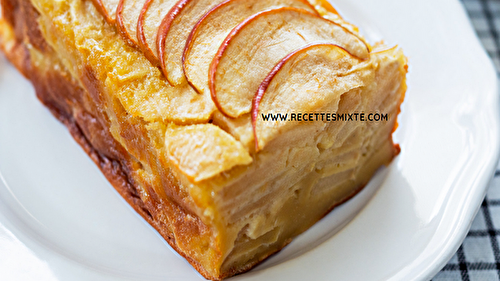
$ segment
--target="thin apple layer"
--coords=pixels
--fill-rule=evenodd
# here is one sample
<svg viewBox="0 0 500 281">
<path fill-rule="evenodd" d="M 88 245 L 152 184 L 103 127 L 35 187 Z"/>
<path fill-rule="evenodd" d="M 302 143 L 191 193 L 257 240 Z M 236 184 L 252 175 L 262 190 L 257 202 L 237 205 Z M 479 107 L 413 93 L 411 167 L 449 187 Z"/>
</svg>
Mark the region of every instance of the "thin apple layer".
<svg viewBox="0 0 500 281">
<path fill-rule="evenodd" d="M 212 177 L 230 169 L 238 165 L 247 165 L 251 163 L 252 159 L 245 148 L 230 135 L 216 126 L 211 124 L 201 124 L 190 126 L 170 126 L 165 133 L 169 136 L 166 140 L 165 148 L 169 158 L 179 170 L 189 177 L 195 182 L 198 182 Z"/>
<path fill-rule="evenodd" d="M 160 66 L 157 44 L 157 35 L 163 18 L 168 14 L 172 7 L 176 4 L 178 0 L 147 0 L 139 17 L 137 29 L 138 29 L 138 35 L 139 45 L 144 54 L 153 65 Z"/>
<path fill-rule="evenodd" d="M 138 47 L 137 30 L 137 24 L 139 16 L 142 10 L 146 0 L 120 0 L 120 2 L 116 12 L 116 18 L 117 26 L 120 32 L 126 41 L 130 43 L 133 47 Z"/>
<path fill-rule="evenodd" d="M 240 0 L 230 0 L 222 3 L 212 9 L 203 16 L 194 27 L 187 40 L 182 59 L 183 61 L 184 72 L 189 83 L 200 93 L 202 93 L 208 90 L 208 73 L 210 64 L 218 49 L 232 29 L 247 18 L 262 11 L 283 7 L 294 7 L 303 9 L 316 14 L 315 8 L 305 0 L 260 0 L 256 1 Z"/>
<path fill-rule="evenodd" d="M 215 104 L 222 113 L 233 118 L 236 118 L 251 111 L 253 97 L 262 81 L 277 63 L 287 55 L 297 49 L 312 42 L 328 42 L 339 45 L 353 55 L 361 59 L 366 59 L 370 56 L 367 47 L 360 39 L 345 29 L 330 21 L 301 9 L 285 7 L 262 12 L 246 20 L 233 29 L 222 44 L 212 62 L 209 74 L 210 91 Z"/>
<path fill-rule="evenodd" d="M 321 120 L 301 124 L 282 131 L 259 152 L 252 166 L 247 169 L 245 174 L 219 190 L 215 199 L 220 217 L 226 221 L 227 233 L 233 233 L 234 247 L 225 259 L 222 269 L 234 268 L 264 258 L 268 249 L 276 249 L 287 242 L 287 237 L 293 237 L 305 230 L 323 215 L 325 211 L 347 199 L 366 183 L 380 165 L 388 164 L 398 152 L 390 137 L 395 124 L 402 96 L 406 88 L 404 81 L 406 59 L 399 50 L 391 50 L 385 53 L 373 54 L 369 62 L 365 62 L 363 67 L 359 66 L 352 72 L 359 72 L 361 85 L 336 96 L 327 104 L 316 104 L 315 110 L 322 111 L 331 110 L 339 113 L 368 112 L 388 113 L 388 121 L 342 121 L 330 122 Z M 326 47 L 321 47 L 309 53 L 324 61 L 324 52 L 338 52 Z"/>
<path fill-rule="evenodd" d="M 236 119 L 229 118 L 216 110 L 209 96 L 196 94 L 188 85 L 171 87 L 156 67 L 152 66 L 143 55 L 123 42 L 112 25 L 105 24 L 90 1 L 74 0 L 59 1 L 31 0 L 41 17 L 36 21 L 43 36 L 77 86 L 82 85 L 84 89 L 76 88 L 92 97 L 80 103 L 95 102 L 102 117 L 99 121 L 126 153 L 127 158 L 117 158 L 116 165 L 126 165 L 130 183 L 137 192 L 135 201 L 148 210 L 149 218 L 170 244 L 207 278 L 218 280 L 247 270 L 284 246 L 318 220 L 333 207 L 348 199 L 363 187 L 380 166 L 389 163 L 398 152 L 391 137 L 405 90 L 406 61 L 402 53 L 394 49 L 370 54 L 360 39 L 332 23 L 315 22 L 314 28 L 343 33 L 352 45 L 334 42 L 351 53 L 353 57 L 338 49 L 312 52 L 308 55 L 322 67 L 314 69 L 307 58 L 294 60 L 308 71 L 303 79 L 311 79 L 311 75 L 327 75 L 331 70 L 338 81 L 353 76 L 340 93 L 319 93 L 320 102 L 311 101 L 305 93 L 300 93 L 292 100 L 294 105 L 286 108 L 322 112 L 335 111 L 349 113 L 356 111 L 388 113 L 390 120 L 379 122 L 331 122 L 321 121 L 285 124 L 284 130 L 265 125 L 259 129 L 260 135 L 269 136 L 259 152 L 252 151 L 253 133 L 249 111 Z M 281 33 L 286 40 L 298 30 L 307 37 L 313 26 L 307 19 L 316 15 L 300 11 L 298 17 L 276 17 L 283 23 L 303 20 L 304 29 L 297 29 L 297 24 L 290 24 L 291 32 L 287 33 L 278 28 L 269 31 Z M 275 82 L 273 94 L 264 97 L 261 110 L 272 108 L 272 97 L 285 101 L 286 96 Z M 301 86 L 295 67 L 283 63 L 292 70 L 290 79 L 282 76 L 279 81 L 311 91 L 313 86 Z M 253 70 L 266 76 L 277 63 L 272 63 L 267 70 L 257 67 Z M 266 42 L 254 41 L 241 47 L 265 46 Z M 257 37 L 267 29 L 252 29 Z M 326 83 L 322 89 L 329 91 L 331 84 Z M 49 60 L 39 65 L 51 65 Z"/>
<path fill-rule="evenodd" d="M 32 1 L 38 11 L 45 16 L 40 18 L 40 28 L 47 41 L 53 49 L 64 56 L 63 62 L 74 77 L 94 77 L 107 87 L 103 90 L 113 99 L 117 99 L 130 115 L 143 119 L 147 122 L 174 122 L 178 124 L 204 123 L 209 121 L 216 108 L 210 98 L 196 93 L 192 88 L 187 85 L 179 87 L 173 87 L 169 85 L 158 68 L 152 66 L 148 60 L 136 49 L 128 46 L 116 32 L 114 27 L 103 24 L 101 16 L 97 14 L 91 2 L 76 0 L 57 2 L 45 0 Z M 73 16 L 64 11 L 72 9 Z"/>
<path fill-rule="evenodd" d="M 186 42 L 192 29 L 200 18 L 213 7 L 224 0 L 180 0 L 164 19 L 159 30 L 157 40 L 161 65 L 163 71 L 168 81 L 173 85 L 180 85 L 186 82 L 182 65 L 182 56 Z"/>
<path fill-rule="evenodd" d="M 270 114 L 313 113 L 324 104 L 329 104 L 348 91 L 363 86 L 361 71 L 355 68 L 361 61 L 337 45 L 320 43 L 310 45 L 294 52 L 283 59 L 268 75 L 261 84 L 253 100 L 252 113 L 252 121 L 254 128 L 256 147 L 257 151 L 261 149 L 271 140 L 288 129 L 292 128 L 297 125 L 289 120 L 284 121 L 268 122 L 262 120 L 261 114 Z M 330 113 L 338 109 L 334 107 L 329 109 Z"/>
<path fill-rule="evenodd" d="M 93 3 L 97 10 L 98 10 L 108 23 L 113 24 L 115 23 L 116 17 L 116 11 L 119 4 L 120 0 L 92 0 Z"/>
</svg>

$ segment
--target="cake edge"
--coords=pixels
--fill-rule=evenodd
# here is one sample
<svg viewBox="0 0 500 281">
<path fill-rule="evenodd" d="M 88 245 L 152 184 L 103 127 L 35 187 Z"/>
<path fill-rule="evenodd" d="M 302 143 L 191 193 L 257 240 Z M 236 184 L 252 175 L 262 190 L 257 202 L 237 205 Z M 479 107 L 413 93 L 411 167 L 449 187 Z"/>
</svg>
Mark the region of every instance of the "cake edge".
<svg viewBox="0 0 500 281">
<path fill-rule="evenodd" d="M 27 19 L 26 14 L 31 12 L 11 12 L 16 23 L 23 22 L 23 28 L 18 28 L 15 30 L 9 22 L 0 16 L 0 50 L 18 71 L 27 79 L 32 83 L 38 100 L 66 127 L 73 138 L 98 167 L 109 182 L 128 204 L 165 239 L 170 246 L 180 255 L 184 258 L 205 278 L 211 280 L 212 276 L 196 261 L 185 254 L 182 250 L 178 248 L 174 237 L 169 236 L 165 229 L 161 227 L 159 222 L 154 220 L 147 208 L 146 204 L 142 201 L 138 195 L 139 190 L 132 178 L 127 165 L 116 160 L 111 159 L 95 148 L 87 138 L 71 113 L 62 112 L 61 107 L 54 102 L 51 102 L 51 93 L 50 88 L 63 88 L 85 91 L 61 74 L 54 72 L 55 76 L 47 79 L 47 75 L 38 72 L 32 64 L 28 50 L 23 40 L 27 40 L 33 43 L 33 38 L 37 35 L 27 36 L 29 30 L 38 30 L 38 26 L 27 26 L 23 19 Z M 9 28 L 14 36 L 10 38 L 5 38 L 5 28 Z M 221 280 L 226 277 L 232 275 L 227 275 L 212 280 Z M 90 123 L 95 120 L 86 119 L 82 122 Z M 0 6 L 4 7 L 3 4 L 7 1 L 1 0 Z M 127 155 L 121 155 L 125 160 Z M 41 33 L 38 34 L 44 40 Z M 110 141 L 115 142 L 114 138 Z M 179 210 L 183 211 L 181 207 Z M 64 100 L 63 96 L 60 97 Z"/>
<path fill-rule="evenodd" d="M 36 20 L 30 20 L 30 13 L 37 12 L 31 7 L 23 7 L 21 12 L 11 12 L 12 18 L 16 23 L 15 27 L 7 20 L 0 17 L 0 48 L 11 63 L 33 84 L 37 97 L 61 123 L 65 125 L 75 140 L 99 168 L 110 183 L 129 205 L 161 235 L 173 249 L 189 262 L 204 278 L 211 280 L 219 280 L 248 271 L 283 249 L 292 239 L 287 240 L 284 246 L 255 262 L 237 270 L 230 270 L 217 277 L 210 275 L 201 264 L 184 253 L 177 245 L 174 237 L 171 237 L 159 221 L 155 220 L 147 208 L 146 204 L 140 198 L 138 184 L 134 182 L 130 169 L 132 163 L 128 161 L 130 155 L 121 154 L 121 160 L 116 160 L 106 156 L 107 152 L 99 151 L 86 137 L 81 127 L 71 113 L 64 112 L 64 107 L 54 101 L 54 92 L 50 91 L 51 88 L 62 88 L 75 91 L 67 95 L 72 96 L 86 90 L 68 79 L 61 72 L 41 73 L 33 66 L 28 49 L 24 41 L 28 42 L 38 49 L 43 49 L 47 47 L 45 40 L 39 31 Z M 318 221 L 338 206 L 349 200 L 364 189 L 365 185 L 361 185 L 351 194 L 330 208 Z M 11 38 L 2 34 L 2 30 L 6 25 L 10 28 L 13 35 Z M 86 122 L 86 127 L 91 127 L 90 123 L 96 120 L 89 112 L 85 112 L 94 119 L 83 119 L 78 122 Z M 398 144 L 394 144 L 395 153 L 392 159 L 399 154 L 400 149 Z M 110 138 L 104 142 L 117 142 L 109 135 L 99 135 Z M 185 213 L 183 209 L 174 202 L 171 202 L 178 207 L 180 211 Z M 65 100 L 64 94 L 60 93 L 59 99 Z M 2 6 L 9 1 L 1 0 Z M 23 4 L 30 1 L 19 1 Z M 123 153 L 124 149 L 118 152 Z M 34 10 L 29 12 L 30 8 Z"/>
</svg>

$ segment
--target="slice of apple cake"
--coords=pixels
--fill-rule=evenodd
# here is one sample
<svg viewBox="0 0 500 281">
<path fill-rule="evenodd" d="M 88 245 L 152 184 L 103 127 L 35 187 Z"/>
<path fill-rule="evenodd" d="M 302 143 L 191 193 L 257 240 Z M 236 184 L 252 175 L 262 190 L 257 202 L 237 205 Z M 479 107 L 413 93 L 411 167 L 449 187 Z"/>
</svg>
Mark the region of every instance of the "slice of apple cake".
<svg viewBox="0 0 500 281">
<path fill-rule="evenodd" d="M 1 0 L 0 45 L 6 55 L 19 70 L 33 82 L 39 99 L 67 126 L 76 140 L 93 159 L 120 194 L 183 256 L 206 278 L 218 280 L 246 271 L 283 247 L 336 206 L 349 199 L 362 189 L 380 166 L 389 164 L 399 152 L 399 147 L 393 143 L 392 135 L 406 88 L 407 61 L 401 50 L 379 44 L 371 45 L 325 1 L 278 0 Z"/>
</svg>

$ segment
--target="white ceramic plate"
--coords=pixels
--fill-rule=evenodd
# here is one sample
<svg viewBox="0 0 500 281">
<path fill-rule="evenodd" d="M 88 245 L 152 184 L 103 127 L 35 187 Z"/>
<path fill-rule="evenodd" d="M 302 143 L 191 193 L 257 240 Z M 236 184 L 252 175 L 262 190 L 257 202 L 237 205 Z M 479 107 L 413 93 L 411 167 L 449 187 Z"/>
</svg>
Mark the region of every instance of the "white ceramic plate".
<svg viewBox="0 0 500 281">
<path fill-rule="evenodd" d="M 399 44 L 410 59 L 409 87 L 396 137 L 402 148 L 402 154 L 389 167 L 381 170 L 362 193 L 333 212 L 279 253 L 252 271 L 234 278 L 240 280 L 423 280 L 433 276 L 454 253 L 465 236 L 482 200 L 497 161 L 499 146 L 497 82 L 494 69 L 476 37 L 463 9 L 458 1 L 361 0 L 357 1 L 339 0 L 334 3 L 346 18 L 356 23 L 371 42 L 384 38 L 388 44 Z M 118 195 L 67 132 L 36 99 L 32 87 L 1 57 L 0 62 L 0 273 L 7 280 L 201 280 L 200 276 L 181 258 L 168 249 L 167 245 Z M 359 214 L 339 232 L 342 227 L 360 210 Z"/>
</svg>

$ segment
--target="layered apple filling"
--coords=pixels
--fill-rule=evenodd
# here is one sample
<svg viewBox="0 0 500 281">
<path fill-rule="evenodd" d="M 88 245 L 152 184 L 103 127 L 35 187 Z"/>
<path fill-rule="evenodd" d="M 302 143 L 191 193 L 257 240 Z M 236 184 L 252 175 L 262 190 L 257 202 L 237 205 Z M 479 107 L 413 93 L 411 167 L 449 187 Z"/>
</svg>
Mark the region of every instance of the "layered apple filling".
<svg viewBox="0 0 500 281">
<path fill-rule="evenodd" d="M 104 155 L 120 164 L 137 194 L 137 205 L 146 210 L 154 227 L 206 278 L 218 280 L 247 270 L 285 246 L 295 237 L 306 230 L 337 205 L 349 199 L 362 189 L 380 166 L 389 164 L 399 152 L 399 147 L 392 142 L 392 135 L 406 88 L 406 59 L 400 49 L 387 47 L 380 43 L 372 46 L 325 1 L 287 0 L 197 0 L 2 0 L 2 5 L 32 5 L 36 12 L 31 20 L 48 47 L 40 48 L 27 36 L 22 42 L 29 55 L 30 67 L 42 76 L 51 73 L 68 78 L 80 94 L 67 102 L 69 118 L 74 120 L 90 144 L 99 152 L 106 133 L 116 144 L 116 153 Z M 388 115 L 388 120 L 308 120 L 264 120 L 264 114 L 327 113 L 378 113 Z M 5 52 L 10 31 L 15 34 L 14 19 L 0 21 Z M 84 122 L 83 118 L 94 118 L 95 122 Z"/>
</svg>

